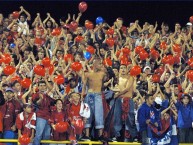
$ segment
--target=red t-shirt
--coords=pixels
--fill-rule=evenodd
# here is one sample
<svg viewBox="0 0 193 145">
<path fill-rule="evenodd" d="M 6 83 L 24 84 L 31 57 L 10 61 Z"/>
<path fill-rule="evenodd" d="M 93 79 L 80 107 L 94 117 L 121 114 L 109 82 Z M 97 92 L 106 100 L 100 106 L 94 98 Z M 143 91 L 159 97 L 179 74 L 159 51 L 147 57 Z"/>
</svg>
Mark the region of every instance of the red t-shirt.
<svg viewBox="0 0 193 145">
<path fill-rule="evenodd" d="M 19 114 L 18 115 L 16 121 L 16 125 L 17 129 L 21 130 L 21 134 L 24 135 L 22 134 L 26 134 L 30 137 L 31 137 L 32 131 L 32 129 L 35 129 L 36 125 L 35 127 L 36 123 L 36 114 L 33 112 L 29 114 L 28 118 L 26 118 L 26 115 L 25 117 L 24 112 L 23 112 Z"/>
<path fill-rule="evenodd" d="M 21 106 L 19 102 L 15 100 L 11 99 L 13 100 L 8 101 L 2 106 L 1 110 L 3 114 L 3 130 L 6 131 L 11 130 L 11 128 L 15 123 L 17 115 L 19 114 L 21 110 Z"/>
<path fill-rule="evenodd" d="M 50 98 L 47 94 L 42 95 L 44 96 L 42 101 L 40 105 L 39 106 L 37 113 L 36 111 L 37 117 L 42 118 L 48 120 L 49 120 L 51 114 L 51 110 L 50 106 L 51 108 L 51 103 L 54 103 L 54 99 Z M 40 97 L 39 98 L 39 93 L 35 93 L 37 94 L 33 94 L 32 97 L 32 101 L 36 103 L 39 99 Z"/>
</svg>

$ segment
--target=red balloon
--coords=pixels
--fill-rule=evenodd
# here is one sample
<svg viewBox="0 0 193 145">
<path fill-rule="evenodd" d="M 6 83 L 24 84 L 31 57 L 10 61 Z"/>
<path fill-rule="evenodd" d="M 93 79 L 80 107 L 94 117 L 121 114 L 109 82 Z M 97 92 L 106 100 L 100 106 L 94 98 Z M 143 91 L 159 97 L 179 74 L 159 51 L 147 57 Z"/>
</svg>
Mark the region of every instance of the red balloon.
<svg viewBox="0 0 193 145">
<path fill-rule="evenodd" d="M 162 62 L 165 64 L 173 65 L 174 63 L 174 57 L 171 55 L 166 55 L 168 56 L 164 56 L 162 59 Z"/>
<path fill-rule="evenodd" d="M 45 42 L 45 40 L 41 38 L 35 38 L 34 43 L 36 45 L 40 45 L 40 46 L 44 44 Z"/>
<path fill-rule="evenodd" d="M 128 61 L 128 56 L 127 55 L 123 55 L 120 57 L 120 61 Z"/>
<path fill-rule="evenodd" d="M 167 45 L 165 41 L 163 41 L 162 43 L 161 41 L 160 48 L 164 50 L 167 48 Z"/>
<path fill-rule="evenodd" d="M 135 49 L 135 53 L 138 54 L 143 50 L 144 50 L 143 46 L 137 46 Z"/>
<path fill-rule="evenodd" d="M 85 2 L 80 2 L 78 7 L 80 12 L 82 13 L 86 11 L 88 6 L 87 7 L 87 3 Z"/>
<path fill-rule="evenodd" d="M 40 30 L 42 35 L 44 34 L 44 30 L 41 26 L 39 27 L 35 30 Z"/>
<path fill-rule="evenodd" d="M 174 60 L 175 64 L 181 63 L 180 62 L 180 55 L 178 54 L 176 55 L 174 55 Z"/>
<path fill-rule="evenodd" d="M 187 62 L 190 67 L 193 67 L 193 57 L 192 57 L 187 61 L 189 62 Z"/>
<path fill-rule="evenodd" d="M 152 48 L 150 51 L 150 54 L 153 59 L 156 59 L 160 57 L 159 52 Z"/>
<path fill-rule="evenodd" d="M 63 84 L 65 79 L 64 80 L 64 76 L 63 75 L 59 75 L 55 77 L 54 80 L 58 85 Z"/>
<path fill-rule="evenodd" d="M 79 43 L 84 40 L 84 37 L 82 36 L 77 36 L 75 39 L 76 42 Z"/>
<path fill-rule="evenodd" d="M 160 75 L 156 74 L 155 73 L 152 77 L 152 82 L 157 83 L 161 82 L 160 81 Z"/>
<path fill-rule="evenodd" d="M 45 68 L 44 67 L 40 65 L 36 65 L 35 67 L 34 65 L 34 73 L 35 73 L 40 76 L 45 76 Z"/>
<path fill-rule="evenodd" d="M 66 54 L 64 57 L 65 62 L 69 62 L 67 61 L 69 60 L 73 61 L 74 59 L 73 55 L 71 54 Z"/>
<path fill-rule="evenodd" d="M 121 52 L 121 50 L 118 50 L 116 53 L 116 57 L 118 58 L 120 56 Z"/>
<path fill-rule="evenodd" d="M 139 53 L 140 60 L 146 60 L 148 57 L 148 53 L 144 50 Z"/>
<path fill-rule="evenodd" d="M 141 72 L 141 67 L 136 65 L 137 66 L 133 66 L 130 71 L 130 75 L 132 76 L 136 76 L 140 74 Z"/>
<path fill-rule="evenodd" d="M 122 51 L 124 55 L 129 55 L 130 53 L 130 49 L 126 47 L 122 48 Z"/>
<path fill-rule="evenodd" d="M 106 58 L 103 63 L 105 66 L 112 66 L 112 60 L 110 58 Z"/>
<path fill-rule="evenodd" d="M 6 65 L 3 71 L 5 75 L 9 75 L 13 74 L 16 70 L 16 68 L 12 66 L 7 65 L 7 67 Z"/>
<path fill-rule="evenodd" d="M 90 54 L 94 54 L 95 50 L 94 47 L 90 46 L 87 46 L 86 51 L 90 53 Z"/>
<path fill-rule="evenodd" d="M 78 119 L 74 121 L 74 126 L 76 130 L 77 135 L 78 134 L 82 134 L 82 132 L 84 128 L 84 123 L 82 119 Z"/>
<path fill-rule="evenodd" d="M 43 57 L 42 64 L 46 67 L 50 66 L 51 63 L 50 58 L 46 57 L 44 59 Z"/>
<path fill-rule="evenodd" d="M 180 45 L 176 44 L 172 44 L 174 45 L 172 47 L 174 52 L 179 52 L 177 53 L 181 52 L 181 50 Z"/>
<path fill-rule="evenodd" d="M 32 81 L 30 79 L 26 78 L 21 81 L 21 86 L 24 88 L 29 88 L 32 83 Z"/>
<path fill-rule="evenodd" d="M 59 36 L 61 33 L 61 29 L 59 28 L 54 28 L 51 33 L 53 36 Z"/>
<path fill-rule="evenodd" d="M 113 28 L 109 28 L 106 32 L 106 34 L 111 35 L 115 34 L 114 33 L 114 29 Z"/>
<path fill-rule="evenodd" d="M 192 24 L 193 22 L 193 16 L 190 16 L 189 20 Z"/>
<path fill-rule="evenodd" d="M 20 82 L 21 80 L 22 79 L 18 76 L 15 76 L 11 78 L 11 82 L 17 81 Z"/>
<path fill-rule="evenodd" d="M 94 27 L 93 23 L 87 20 L 85 23 L 85 24 L 86 29 L 90 29 L 89 30 L 94 28 Z"/>
<path fill-rule="evenodd" d="M 126 65 L 126 66 L 132 63 L 126 60 L 120 60 L 120 64 L 122 65 Z"/>
<path fill-rule="evenodd" d="M 11 14 L 13 14 L 13 18 L 16 19 L 18 19 L 20 14 L 19 13 L 18 11 L 15 11 Z"/>
<path fill-rule="evenodd" d="M 9 64 L 12 60 L 12 58 L 10 54 L 4 54 L 0 57 L 2 57 L 2 62 L 6 63 L 4 64 Z"/>
<path fill-rule="evenodd" d="M 107 38 L 106 43 L 109 47 L 113 47 L 114 45 L 114 39 L 112 38 Z"/>
<path fill-rule="evenodd" d="M 70 28 L 72 31 L 76 31 L 77 27 L 78 27 L 78 23 L 76 21 L 72 21 L 70 24 Z"/>
<path fill-rule="evenodd" d="M 56 124 L 55 127 L 56 131 L 62 133 L 67 131 L 68 127 L 68 123 L 66 122 L 60 122 Z"/>
<path fill-rule="evenodd" d="M 75 71 L 80 71 L 82 68 L 82 64 L 79 62 L 73 62 L 71 65 L 72 70 Z"/>
<path fill-rule="evenodd" d="M 49 72 L 49 76 L 50 74 L 51 76 L 54 71 L 54 66 L 55 65 L 51 64 L 47 67 L 45 68 L 48 68 Z"/>
<path fill-rule="evenodd" d="M 24 134 L 25 135 L 21 135 L 21 137 L 19 139 L 19 143 L 22 145 L 28 145 L 30 142 L 30 137 L 29 139 L 28 135 Z"/>
<path fill-rule="evenodd" d="M 188 70 L 187 73 L 187 77 L 192 83 L 193 81 L 193 70 Z"/>
</svg>

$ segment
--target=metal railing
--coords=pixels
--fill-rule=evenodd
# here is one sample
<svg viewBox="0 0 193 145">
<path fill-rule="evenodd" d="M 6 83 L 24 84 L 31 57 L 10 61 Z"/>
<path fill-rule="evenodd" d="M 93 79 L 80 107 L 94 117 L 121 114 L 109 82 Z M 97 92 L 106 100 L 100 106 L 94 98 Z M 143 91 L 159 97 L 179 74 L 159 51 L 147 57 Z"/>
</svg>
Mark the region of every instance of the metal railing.
<svg viewBox="0 0 193 145">
<path fill-rule="evenodd" d="M 41 143 L 45 143 L 49 144 L 47 143 L 64 144 L 69 144 L 72 142 L 68 141 L 59 141 L 45 140 L 41 140 Z M 122 142 L 109 142 L 110 145 L 112 144 L 113 145 L 141 145 L 141 143 L 133 142 L 134 143 Z M 14 143 L 18 143 L 18 145 L 20 145 L 17 139 L 0 139 L 0 143 L 6 143 L 10 142 Z M 88 141 L 86 142 L 78 142 L 78 144 L 92 145 L 101 144 L 102 144 L 102 142 Z M 180 145 L 193 145 L 193 143 L 188 143 L 190 144 L 186 143 L 180 143 Z"/>
</svg>

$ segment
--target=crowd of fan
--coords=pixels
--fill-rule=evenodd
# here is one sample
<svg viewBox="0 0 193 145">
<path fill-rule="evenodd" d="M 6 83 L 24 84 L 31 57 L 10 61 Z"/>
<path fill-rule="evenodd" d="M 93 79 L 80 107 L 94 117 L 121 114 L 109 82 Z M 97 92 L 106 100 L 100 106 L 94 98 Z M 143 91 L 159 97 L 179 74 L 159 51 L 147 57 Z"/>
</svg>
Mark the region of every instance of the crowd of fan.
<svg viewBox="0 0 193 145">
<path fill-rule="evenodd" d="M 95 25 L 86 19 L 84 24 L 78 23 L 84 13 L 79 13 L 77 17 L 68 14 L 67 19 L 61 18 L 58 24 L 49 12 L 46 19 L 42 21 L 41 16 L 38 12 L 36 18 L 32 21 L 30 13 L 21 6 L 18 19 L 14 19 L 14 14 L 10 14 L 6 17 L 0 13 L 0 52 L 1 58 L 0 77 L 1 75 L 0 90 L 1 103 L 0 112 L 0 124 L 1 138 L 6 139 L 19 138 L 26 133 L 34 145 L 39 145 L 41 140 L 71 140 L 73 144 L 77 144 L 76 140 L 94 140 L 98 137 L 102 141 L 137 141 L 147 142 L 147 127 L 152 129 L 159 139 L 159 133 L 163 134 L 169 129 L 171 118 L 177 127 L 177 133 L 179 142 L 193 142 L 193 121 L 192 88 L 191 74 L 186 73 L 191 69 L 191 64 L 187 62 L 192 56 L 193 43 L 192 38 L 192 23 L 188 22 L 183 28 L 179 23 L 175 23 L 175 30 L 173 33 L 166 23 L 162 23 L 160 29 L 157 23 L 154 25 L 147 22 L 141 27 L 137 20 L 128 26 L 123 26 L 123 18 L 117 18 L 112 26 L 111 26 L 100 17 L 101 22 Z M 104 114 L 97 115 L 98 107 L 93 108 L 90 100 L 85 99 L 90 89 L 91 85 L 87 86 L 88 73 L 96 74 L 95 69 L 104 73 L 104 77 L 100 78 L 97 74 L 92 84 L 102 82 L 101 93 L 102 102 L 96 104 L 103 107 Z M 104 117 L 102 123 L 96 122 L 89 126 L 84 126 L 90 128 L 91 134 L 88 134 L 81 122 L 86 123 L 94 115 L 96 121 L 100 115 Z M 67 123 L 67 130 L 63 133 L 57 131 L 56 124 L 63 121 Z M 119 87 L 125 81 L 120 78 L 126 72 L 126 79 L 130 85 L 130 89 L 124 84 L 125 88 L 121 90 Z M 51 73 L 49 67 L 43 67 L 43 58 L 48 58 L 53 67 Z M 133 66 L 138 66 L 142 69 L 139 75 L 129 73 Z M 5 69 L 8 65 L 14 67 L 15 71 L 10 74 L 5 74 Z M 28 77 L 32 82 L 27 88 L 20 82 Z M 82 68 L 76 71 L 71 66 L 75 62 L 80 62 Z M 44 74 L 40 76 L 42 70 L 38 73 L 33 70 L 38 65 L 44 69 Z M 63 83 L 58 83 L 55 78 L 60 74 L 64 79 Z M 133 96 L 127 96 L 129 104 L 127 99 L 122 99 L 124 95 L 128 90 Z M 6 62 L 3 57 L 11 55 L 11 62 Z M 97 135 L 95 129 L 103 129 L 103 132 Z M 117 111 L 117 104 L 122 107 L 120 112 Z M 130 130 L 126 127 L 128 124 L 132 126 Z M 87 48 L 91 46 L 91 51 Z M 5 143 L 11 145 L 15 143 Z M 118 99 L 123 100 L 119 103 Z M 85 25 L 89 23 L 92 26 Z"/>
</svg>

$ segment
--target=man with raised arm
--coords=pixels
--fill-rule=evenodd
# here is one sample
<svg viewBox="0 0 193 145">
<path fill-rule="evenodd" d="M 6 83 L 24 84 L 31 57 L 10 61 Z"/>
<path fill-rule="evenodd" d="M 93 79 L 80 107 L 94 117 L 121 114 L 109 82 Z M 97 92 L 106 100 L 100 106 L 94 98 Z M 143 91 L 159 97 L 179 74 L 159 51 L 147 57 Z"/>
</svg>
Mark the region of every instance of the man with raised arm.
<svg viewBox="0 0 193 145">
<path fill-rule="evenodd" d="M 105 76 L 105 72 L 103 71 L 102 70 L 103 66 L 102 65 L 102 60 L 99 58 L 95 58 L 93 62 L 93 71 L 85 73 L 84 72 L 82 76 L 83 84 L 83 89 L 82 94 L 84 94 L 86 89 L 86 84 L 88 87 L 88 91 L 84 101 L 88 104 L 91 110 L 91 114 L 89 119 L 88 117 L 86 124 L 85 123 L 86 133 L 82 140 L 86 141 L 90 140 L 90 134 L 89 130 L 91 127 L 92 122 L 94 119 L 95 123 L 95 128 L 99 130 L 98 135 L 99 135 L 99 139 L 102 140 L 102 136 L 104 125 L 104 114 L 102 98 L 101 92 L 102 94 L 103 81 Z"/>
</svg>

